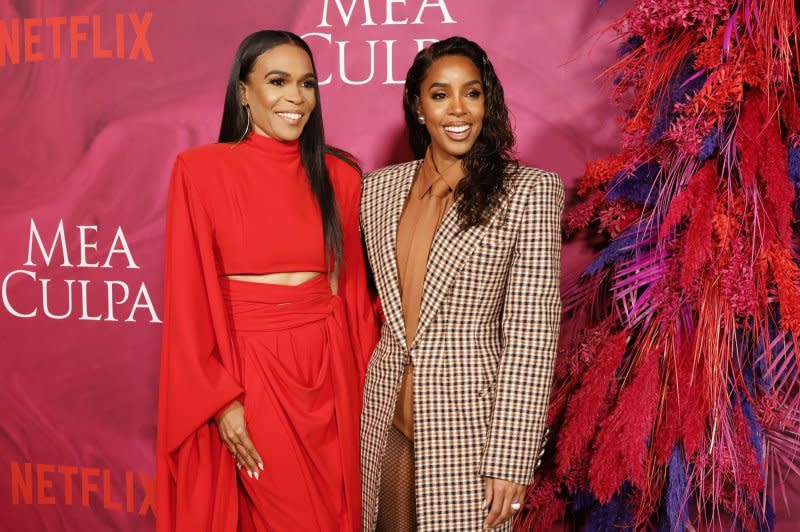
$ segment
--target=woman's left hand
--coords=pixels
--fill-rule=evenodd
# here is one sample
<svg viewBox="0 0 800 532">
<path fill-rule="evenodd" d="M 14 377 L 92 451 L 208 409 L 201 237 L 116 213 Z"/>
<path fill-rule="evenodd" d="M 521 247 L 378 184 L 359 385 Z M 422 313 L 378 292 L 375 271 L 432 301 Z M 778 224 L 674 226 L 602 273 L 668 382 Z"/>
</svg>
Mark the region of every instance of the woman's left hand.
<svg viewBox="0 0 800 532">
<path fill-rule="evenodd" d="M 520 507 L 518 505 L 516 510 L 512 509 L 512 504 L 517 504 L 521 506 L 524 500 L 526 490 L 526 486 L 497 478 L 485 477 L 484 482 L 485 487 L 484 494 L 484 508 L 489 508 L 489 513 L 483 525 L 487 528 L 493 528 L 502 524 L 512 517 Z"/>
</svg>

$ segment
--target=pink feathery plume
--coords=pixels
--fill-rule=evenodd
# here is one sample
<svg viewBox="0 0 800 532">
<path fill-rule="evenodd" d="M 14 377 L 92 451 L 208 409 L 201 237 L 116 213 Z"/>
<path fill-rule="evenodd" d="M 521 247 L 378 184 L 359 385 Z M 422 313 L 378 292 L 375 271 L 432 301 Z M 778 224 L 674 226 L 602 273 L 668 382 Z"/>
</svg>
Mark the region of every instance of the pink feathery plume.
<svg viewBox="0 0 800 532">
<path fill-rule="evenodd" d="M 553 478 L 548 478 L 534 483 L 529 493 L 524 512 L 521 519 L 527 522 L 526 530 L 545 530 L 550 528 L 567 510 L 565 499 L 557 497 L 561 490 L 561 481 Z"/>
<path fill-rule="evenodd" d="M 774 276 L 781 313 L 780 320 L 781 328 L 794 334 L 795 338 L 800 337 L 800 269 L 789 251 L 775 241 L 767 251 L 767 255 L 770 267 Z"/>
<path fill-rule="evenodd" d="M 659 233 L 659 240 L 666 239 L 671 230 L 685 217 L 690 216 L 697 202 L 708 203 L 708 198 L 712 196 L 718 182 L 718 178 L 713 162 L 709 161 L 703 165 L 700 169 L 690 180 L 687 187 L 677 195 L 671 203 L 670 209 L 662 221 Z"/>
<path fill-rule="evenodd" d="M 681 251 L 681 269 L 680 284 L 685 290 L 697 280 L 697 276 L 712 258 L 714 246 L 712 239 L 712 221 L 717 198 L 716 190 L 719 179 L 713 164 L 706 163 L 692 179 L 690 186 L 692 190 L 692 206 L 689 216 L 689 223 L 683 236 L 683 247 Z"/>
<path fill-rule="evenodd" d="M 559 453 L 557 459 L 557 470 L 559 475 L 565 476 L 585 458 L 595 434 L 595 428 L 601 415 L 607 404 L 609 393 L 615 393 L 614 374 L 620 363 L 627 346 L 627 333 L 621 332 L 607 337 L 598 343 L 596 354 L 587 363 L 581 384 L 572 396 L 566 411 L 564 424 L 560 432 L 558 442 Z"/>
<path fill-rule="evenodd" d="M 787 149 L 785 143 L 781 140 L 780 126 L 777 118 L 770 120 L 763 134 L 764 138 L 759 163 L 758 173 L 763 191 L 762 195 L 771 218 L 775 233 L 783 246 L 791 248 L 793 237 L 792 223 L 794 219 L 793 207 L 795 200 L 795 190 L 791 182 L 787 179 L 788 169 Z"/>
<path fill-rule="evenodd" d="M 566 217 L 564 228 L 565 233 L 569 236 L 583 229 L 587 228 L 594 219 L 598 208 L 603 202 L 606 194 L 602 191 L 596 191 L 589 195 L 585 201 L 569 211 Z"/>
<path fill-rule="evenodd" d="M 659 360 L 658 351 L 659 347 L 649 351 L 640 363 L 632 380 L 621 391 L 614 409 L 607 419 L 603 421 L 594 444 L 594 451 L 589 470 L 589 478 L 592 489 L 601 503 L 607 503 L 617 492 L 620 486 L 627 480 L 640 488 L 646 485 L 647 451 L 648 441 L 650 437 L 659 397 Z"/>
<path fill-rule="evenodd" d="M 746 189 L 755 186 L 756 176 L 763 140 L 760 136 L 765 117 L 765 111 L 763 94 L 756 92 L 744 105 L 739 121 L 739 126 L 736 133 L 736 146 L 739 153 L 739 174 L 742 186 Z"/>
</svg>

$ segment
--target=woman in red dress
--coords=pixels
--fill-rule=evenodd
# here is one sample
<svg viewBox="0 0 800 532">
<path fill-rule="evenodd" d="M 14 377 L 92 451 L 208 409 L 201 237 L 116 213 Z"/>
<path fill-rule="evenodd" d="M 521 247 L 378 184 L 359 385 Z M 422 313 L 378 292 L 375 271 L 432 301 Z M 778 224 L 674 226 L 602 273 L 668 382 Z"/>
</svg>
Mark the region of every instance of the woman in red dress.
<svg viewBox="0 0 800 532">
<path fill-rule="evenodd" d="M 366 278 L 358 225 L 360 175 L 349 156 L 325 145 L 315 68 L 308 45 L 289 32 L 263 31 L 247 36 L 237 51 L 227 88 L 219 142 L 180 153 L 173 169 L 168 202 L 165 284 L 165 311 L 159 401 L 157 471 L 159 531 L 247 531 L 286 530 L 355 531 L 361 527 L 358 425 L 364 369 L 378 335 Z"/>
</svg>

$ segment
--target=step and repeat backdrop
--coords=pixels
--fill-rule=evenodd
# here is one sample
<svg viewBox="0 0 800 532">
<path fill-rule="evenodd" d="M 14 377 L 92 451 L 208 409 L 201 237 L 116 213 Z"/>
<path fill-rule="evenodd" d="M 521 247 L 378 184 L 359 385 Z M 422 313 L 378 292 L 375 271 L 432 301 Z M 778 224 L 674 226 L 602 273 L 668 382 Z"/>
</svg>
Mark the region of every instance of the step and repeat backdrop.
<svg viewBox="0 0 800 532">
<path fill-rule="evenodd" d="M 402 125 L 401 100 L 403 77 L 416 51 L 434 41 L 458 33 L 485 46 L 503 81 L 518 137 L 518 155 L 524 163 L 557 171 L 570 189 L 588 161 L 615 151 L 618 141 L 617 110 L 608 104 L 609 81 L 599 77 L 614 58 L 613 35 L 600 32 L 630 6 L 628 1 L 609 2 L 603 9 L 594 0 L 367 0 L 171 1 L 142 0 L 17 2 L 0 3 L 0 114 L 3 126 L 0 130 L 0 283 L 0 529 L 17 531 L 102 530 L 151 530 L 154 525 L 154 451 L 160 335 L 162 319 L 162 266 L 165 200 L 170 169 L 177 152 L 216 140 L 227 76 L 236 46 L 245 35 L 263 28 L 286 28 L 305 37 L 314 51 L 319 72 L 328 141 L 357 155 L 365 170 L 410 158 Z M 584 245 L 573 244 L 564 249 L 564 283 L 574 279 L 592 254 Z"/>
</svg>

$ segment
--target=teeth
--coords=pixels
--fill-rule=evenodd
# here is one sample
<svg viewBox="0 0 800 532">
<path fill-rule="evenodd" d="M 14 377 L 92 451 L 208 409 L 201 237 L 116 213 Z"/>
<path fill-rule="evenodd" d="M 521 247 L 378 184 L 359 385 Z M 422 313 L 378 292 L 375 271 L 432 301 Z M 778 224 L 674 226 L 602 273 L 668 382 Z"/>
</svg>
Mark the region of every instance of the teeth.
<svg viewBox="0 0 800 532">
<path fill-rule="evenodd" d="M 285 112 L 281 113 L 277 113 L 281 116 L 287 118 L 291 120 L 298 120 L 302 118 L 302 115 L 298 113 L 290 113 Z"/>
<path fill-rule="evenodd" d="M 444 127 L 445 130 L 449 132 L 456 133 L 462 133 L 470 129 L 471 125 L 462 125 L 460 126 L 448 126 Z"/>
</svg>

